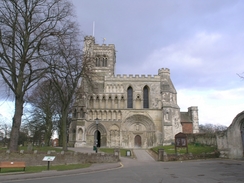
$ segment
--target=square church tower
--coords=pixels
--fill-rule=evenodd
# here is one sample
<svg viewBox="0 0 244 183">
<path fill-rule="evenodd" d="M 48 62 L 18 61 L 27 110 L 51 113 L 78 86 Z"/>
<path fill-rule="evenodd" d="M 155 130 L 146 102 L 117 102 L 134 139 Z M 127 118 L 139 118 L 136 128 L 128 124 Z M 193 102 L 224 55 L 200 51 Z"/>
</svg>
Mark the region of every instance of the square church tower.
<svg viewBox="0 0 244 183">
<path fill-rule="evenodd" d="M 92 58 L 92 64 L 91 69 L 93 73 L 92 80 L 95 88 L 89 90 L 89 87 L 83 79 L 78 96 L 76 97 L 76 101 L 72 109 L 72 120 L 69 131 L 69 146 L 82 147 L 82 146 L 91 147 L 95 145 L 99 147 L 143 148 L 149 148 L 160 145 L 174 143 L 174 135 L 180 132 L 189 133 L 198 133 L 199 129 L 198 114 L 198 109 L 196 106 L 188 108 L 188 112 L 181 112 L 177 102 L 177 93 L 170 76 L 170 70 L 166 68 L 159 69 L 157 75 L 115 75 L 116 54 L 115 45 L 111 44 L 107 45 L 103 44 L 99 45 L 95 43 L 95 38 L 91 36 L 86 36 L 84 42 L 84 52 L 88 57 Z"/>
</svg>

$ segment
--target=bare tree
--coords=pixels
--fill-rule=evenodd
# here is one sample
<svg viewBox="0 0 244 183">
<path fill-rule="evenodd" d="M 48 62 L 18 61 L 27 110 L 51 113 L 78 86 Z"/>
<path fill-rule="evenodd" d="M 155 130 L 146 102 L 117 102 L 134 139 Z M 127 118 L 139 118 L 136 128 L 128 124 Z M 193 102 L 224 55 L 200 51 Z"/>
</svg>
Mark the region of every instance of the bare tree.
<svg viewBox="0 0 244 183">
<path fill-rule="evenodd" d="M 54 84 L 57 90 L 59 96 L 61 107 L 60 127 L 59 132 L 61 136 L 59 140 L 62 145 L 63 150 L 67 150 L 67 141 L 68 135 L 67 133 L 69 124 L 68 123 L 68 118 L 71 111 L 70 111 L 80 84 L 82 79 L 89 81 L 91 73 L 90 66 L 93 61 L 92 57 L 84 57 L 81 47 L 80 42 L 81 44 L 80 36 L 78 28 L 76 24 L 72 24 L 72 26 L 67 27 L 66 32 L 61 34 L 60 35 L 58 31 L 54 36 L 56 40 L 55 44 L 50 45 L 49 50 L 52 57 L 48 60 L 52 62 L 48 64 L 53 65 L 49 78 Z"/>
<path fill-rule="evenodd" d="M 22 138 L 24 133 L 25 134 L 28 139 L 28 143 L 29 142 L 33 143 L 33 145 L 40 145 L 44 142 L 45 130 L 45 125 L 44 121 L 39 119 L 38 115 L 36 115 L 23 119 L 23 121 L 21 127 L 20 132 L 22 132 Z M 21 141 L 20 139 L 19 141 Z"/>
<path fill-rule="evenodd" d="M 54 122 L 59 120 L 60 104 L 60 102 L 58 94 L 56 88 L 53 83 L 52 80 L 45 80 L 37 85 L 31 94 L 28 98 L 28 102 L 32 107 L 30 113 L 31 114 L 30 118 L 31 118 L 30 126 L 34 126 L 31 123 L 37 124 L 41 123 L 43 124 L 45 133 L 44 134 L 44 141 L 45 145 L 49 146 L 51 136 L 52 136 L 54 128 Z"/>
<path fill-rule="evenodd" d="M 54 34 L 58 33 L 61 36 L 67 32 L 63 31 L 63 27 L 71 27 L 67 24 L 74 24 L 70 21 L 72 16 L 72 4 L 67 0 L 1 0 L 0 3 L 0 73 L 6 85 L 12 92 L 15 98 L 15 110 L 13 118 L 10 142 L 10 151 L 16 151 L 18 148 L 18 141 L 21 122 L 21 118 L 23 114 L 23 108 L 27 91 L 39 81 L 44 76 L 46 72 L 50 70 L 48 63 L 45 62 L 46 58 L 50 58 L 49 46 L 53 43 Z"/>
<path fill-rule="evenodd" d="M 199 125 L 199 129 L 200 133 L 211 133 L 211 134 L 222 131 L 226 130 L 227 128 L 226 126 L 217 124 L 213 124 L 207 123 L 209 124 Z"/>
<path fill-rule="evenodd" d="M 5 146 L 7 142 L 7 140 L 9 137 L 10 132 L 11 128 L 10 124 L 6 123 L 4 118 L 0 118 L 0 130 L 3 134 L 4 135 L 3 138 L 3 145 Z"/>
</svg>

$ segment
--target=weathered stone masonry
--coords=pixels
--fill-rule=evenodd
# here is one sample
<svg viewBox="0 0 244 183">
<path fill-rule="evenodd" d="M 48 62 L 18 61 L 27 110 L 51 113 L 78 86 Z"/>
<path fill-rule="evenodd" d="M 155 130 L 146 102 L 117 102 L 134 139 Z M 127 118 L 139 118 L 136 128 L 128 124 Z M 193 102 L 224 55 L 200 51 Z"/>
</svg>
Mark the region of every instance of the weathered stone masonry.
<svg viewBox="0 0 244 183">
<path fill-rule="evenodd" d="M 101 45 L 95 44 L 95 37 L 85 37 L 84 46 L 84 52 L 95 59 L 91 70 L 96 74 L 93 78 L 96 87 L 95 91 L 90 90 L 85 87 L 81 89 L 82 96 L 77 96 L 77 100 L 73 107 L 73 115 L 72 122 L 69 133 L 69 144 L 76 147 L 87 146 L 94 146 L 97 136 L 98 142 L 98 146 L 130 148 L 146 148 L 156 146 L 160 144 L 167 144 L 173 142 L 174 135 L 182 131 L 185 124 L 187 132 L 198 133 L 198 107 L 189 107 L 188 112 L 181 113 L 177 101 L 177 93 L 170 77 L 170 70 L 162 68 L 158 70 L 158 75 L 150 76 L 140 75 L 115 75 L 116 52 L 114 45 Z M 98 131 L 94 120 L 99 118 Z"/>
</svg>

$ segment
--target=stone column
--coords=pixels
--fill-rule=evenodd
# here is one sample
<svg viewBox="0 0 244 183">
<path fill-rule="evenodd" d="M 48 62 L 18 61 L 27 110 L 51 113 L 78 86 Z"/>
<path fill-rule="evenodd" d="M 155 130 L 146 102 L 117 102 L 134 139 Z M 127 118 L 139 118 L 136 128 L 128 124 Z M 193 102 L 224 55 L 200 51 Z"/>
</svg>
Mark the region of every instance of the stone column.
<svg viewBox="0 0 244 183">
<path fill-rule="evenodd" d="M 121 95 L 120 94 L 116 95 L 118 96 L 117 100 L 118 98 L 118 109 L 122 108 L 120 106 L 121 99 Z"/>
<path fill-rule="evenodd" d="M 108 98 L 109 98 L 107 93 L 106 95 L 105 93 L 105 108 L 108 108 Z"/>
<path fill-rule="evenodd" d="M 190 116 L 193 122 L 193 133 L 199 133 L 199 125 L 198 112 L 198 108 L 197 106 L 193 106 L 188 108 L 188 113 L 190 113 Z"/>
<path fill-rule="evenodd" d="M 91 107 L 96 108 L 95 104 L 97 103 L 95 103 L 96 99 L 94 94 L 93 97 L 93 106 Z"/>
</svg>

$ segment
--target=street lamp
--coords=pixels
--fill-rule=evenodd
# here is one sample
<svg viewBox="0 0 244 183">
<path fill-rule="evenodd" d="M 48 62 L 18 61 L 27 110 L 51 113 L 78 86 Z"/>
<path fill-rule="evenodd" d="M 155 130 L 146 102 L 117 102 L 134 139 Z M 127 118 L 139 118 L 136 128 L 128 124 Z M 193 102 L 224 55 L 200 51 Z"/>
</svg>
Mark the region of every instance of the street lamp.
<svg viewBox="0 0 244 183">
<path fill-rule="evenodd" d="M 96 152 L 97 154 L 98 142 L 98 125 L 99 121 L 98 120 L 100 119 L 96 118 L 95 121 L 96 119 Z"/>
</svg>

